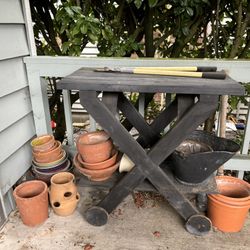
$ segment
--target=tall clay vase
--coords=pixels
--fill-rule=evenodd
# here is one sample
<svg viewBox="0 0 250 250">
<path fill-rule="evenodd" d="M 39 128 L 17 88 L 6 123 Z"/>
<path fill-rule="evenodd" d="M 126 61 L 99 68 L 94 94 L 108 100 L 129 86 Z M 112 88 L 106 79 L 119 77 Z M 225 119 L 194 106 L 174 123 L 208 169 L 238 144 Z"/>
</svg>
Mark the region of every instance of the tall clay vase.
<svg viewBox="0 0 250 250">
<path fill-rule="evenodd" d="M 228 176 L 220 176 L 216 178 L 217 186 L 221 194 L 212 194 L 208 195 L 208 217 L 211 219 L 213 226 L 217 227 L 220 231 L 227 232 L 239 232 L 243 228 L 245 220 L 249 210 L 250 206 L 250 185 L 246 182 L 237 178 Z"/>
<path fill-rule="evenodd" d="M 21 184 L 16 187 L 13 193 L 22 221 L 25 225 L 33 227 L 43 223 L 48 217 L 48 188 L 46 182 L 35 180 L 27 181 Z"/>
<path fill-rule="evenodd" d="M 51 184 L 49 193 L 50 195 L 50 202 L 53 209 L 55 213 L 62 216 L 66 216 L 72 214 L 74 211 L 80 198 L 79 194 L 77 192 L 77 188 L 75 184 L 75 179 L 74 175 L 68 172 L 61 172 L 56 174 L 51 177 Z"/>
</svg>

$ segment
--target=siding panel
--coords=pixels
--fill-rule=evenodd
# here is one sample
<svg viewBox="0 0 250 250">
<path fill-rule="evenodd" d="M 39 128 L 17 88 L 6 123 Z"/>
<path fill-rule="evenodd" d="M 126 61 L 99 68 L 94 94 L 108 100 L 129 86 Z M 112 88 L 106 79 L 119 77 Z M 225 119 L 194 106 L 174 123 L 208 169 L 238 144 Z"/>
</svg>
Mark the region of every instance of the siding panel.
<svg viewBox="0 0 250 250">
<path fill-rule="evenodd" d="M 0 23 L 24 23 L 24 20 L 22 11 L 21 0 L 1 0 L 0 5 Z"/>
<path fill-rule="evenodd" d="M 32 109 L 30 99 L 28 87 L 25 88 L 13 93 L 2 98 L 0 98 L 0 108 L 1 106 L 0 113 L 0 132 L 16 122 L 31 112 Z"/>
<path fill-rule="evenodd" d="M 17 150 L 15 154 L 12 155 L 5 161 L 0 165 L 0 191 L 1 189 L 3 196 L 16 182 L 27 170 L 30 166 L 31 164 L 32 156 L 29 142 L 25 143 L 20 149 Z"/>
<path fill-rule="evenodd" d="M 17 57 L 24 56 L 29 54 L 26 36 L 25 33 L 25 26 L 21 24 L 22 25 L 14 25 L 0 24 L 0 37 L 1 35 L 0 44 L 0 60 Z"/>
<path fill-rule="evenodd" d="M 0 97 L 11 93 L 27 86 L 28 86 L 28 82 L 26 74 L 25 66 L 23 62 L 23 58 L 14 58 L 16 59 L 12 59 L 0 61 Z"/>
<path fill-rule="evenodd" d="M 29 140 L 35 135 L 35 130 L 34 125 L 33 118 L 32 114 L 29 114 L 8 128 L 3 131 L 0 135 L 0 164 L 21 147 Z"/>
</svg>

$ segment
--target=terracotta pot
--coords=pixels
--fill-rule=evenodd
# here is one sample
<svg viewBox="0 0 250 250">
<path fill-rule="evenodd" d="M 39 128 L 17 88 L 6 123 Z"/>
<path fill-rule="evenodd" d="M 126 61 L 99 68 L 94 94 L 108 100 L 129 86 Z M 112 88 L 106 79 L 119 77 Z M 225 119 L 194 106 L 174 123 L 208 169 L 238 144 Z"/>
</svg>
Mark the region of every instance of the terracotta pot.
<svg viewBox="0 0 250 250">
<path fill-rule="evenodd" d="M 40 163 L 53 162 L 61 158 L 62 157 L 62 153 L 61 142 L 57 141 L 56 142 L 56 147 L 53 147 L 49 150 L 45 152 L 34 152 L 33 150 L 33 156 L 36 162 Z"/>
<path fill-rule="evenodd" d="M 68 160 L 61 166 L 63 167 L 58 169 L 52 170 L 51 170 L 48 172 L 43 172 L 38 169 L 34 167 L 32 167 L 32 172 L 36 179 L 41 180 L 45 182 L 49 185 L 50 184 L 50 180 L 53 175 L 57 173 L 62 172 L 70 171 L 70 165 L 71 165 L 69 160 Z"/>
<path fill-rule="evenodd" d="M 95 170 L 87 169 L 82 166 L 81 163 L 79 163 L 77 159 L 77 154 L 74 158 L 74 164 L 78 171 L 87 177 L 88 177 L 89 180 L 94 181 L 103 181 L 109 179 L 115 171 L 119 166 L 120 162 L 118 162 L 112 166 L 108 168 Z"/>
<path fill-rule="evenodd" d="M 48 150 L 53 147 L 54 143 L 55 143 L 54 136 L 52 135 L 46 134 L 48 135 L 43 135 L 39 136 L 31 141 L 31 145 L 33 149 L 34 152 L 43 152 Z"/>
<path fill-rule="evenodd" d="M 35 180 L 27 181 L 17 186 L 14 191 L 13 194 L 23 223 L 28 226 L 35 226 L 40 224 L 44 222 L 48 217 L 48 188 L 46 182 Z"/>
<path fill-rule="evenodd" d="M 234 177 L 225 176 L 216 177 L 217 186 L 221 194 L 208 194 L 208 209 L 207 213 L 212 222 L 212 224 L 220 230 L 224 232 L 239 232 L 243 226 L 250 207 L 249 184 L 244 181 Z"/>
<path fill-rule="evenodd" d="M 74 199 L 77 192 L 77 189 L 75 183 L 75 179 L 74 175 L 68 172 L 61 172 L 52 176 L 50 180 L 51 182 L 50 191 L 49 189 L 50 199 L 50 203 L 52 204 L 55 202 L 63 203 L 68 200 L 73 199 Z"/>
<path fill-rule="evenodd" d="M 82 165 L 84 167 L 87 169 L 96 169 L 96 170 L 100 169 L 104 169 L 114 165 L 115 164 L 118 153 L 118 151 L 114 149 L 112 152 L 111 157 L 109 159 L 102 162 L 96 163 L 88 163 L 83 161 L 81 155 L 79 154 L 77 154 L 77 158 L 78 160 Z"/>
<path fill-rule="evenodd" d="M 76 146 L 78 151 L 81 155 L 84 162 L 91 163 L 96 163 L 104 161 L 110 158 L 113 145 L 112 141 L 105 131 L 96 131 L 95 132 L 91 132 L 83 134 L 78 137 L 76 142 Z"/>
<path fill-rule="evenodd" d="M 33 159 L 33 163 L 34 165 L 39 167 L 40 168 L 45 168 L 49 167 L 54 166 L 61 163 L 65 160 L 66 157 L 67 159 L 67 155 L 65 151 L 65 150 L 62 149 L 62 153 L 60 154 L 60 158 L 57 160 L 50 162 L 43 162 L 45 163 L 38 162 Z"/>
<path fill-rule="evenodd" d="M 52 207 L 54 212 L 58 215 L 61 216 L 68 216 L 72 214 L 75 210 L 80 199 L 80 196 L 78 192 L 71 200 L 64 202 L 63 201 L 61 202 L 55 201 L 52 203 L 51 204 Z"/>
</svg>

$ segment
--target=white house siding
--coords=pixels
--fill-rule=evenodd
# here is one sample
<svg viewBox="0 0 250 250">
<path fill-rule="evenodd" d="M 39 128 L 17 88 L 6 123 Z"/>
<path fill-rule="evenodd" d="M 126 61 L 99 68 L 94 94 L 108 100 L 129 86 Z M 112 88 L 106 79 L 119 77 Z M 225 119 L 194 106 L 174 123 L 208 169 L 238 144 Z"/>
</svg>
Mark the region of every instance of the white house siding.
<svg viewBox="0 0 250 250">
<path fill-rule="evenodd" d="M 23 57 L 31 54 L 30 43 L 29 37 L 27 33 L 27 8 L 28 0 L 0 0 L 0 202 L 0 226 L 4 223 L 13 206 L 12 193 L 12 187 L 17 181 L 27 170 L 30 166 L 31 160 L 30 140 L 35 134 L 34 124 L 29 91 L 27 77 Z"/>
</svg>

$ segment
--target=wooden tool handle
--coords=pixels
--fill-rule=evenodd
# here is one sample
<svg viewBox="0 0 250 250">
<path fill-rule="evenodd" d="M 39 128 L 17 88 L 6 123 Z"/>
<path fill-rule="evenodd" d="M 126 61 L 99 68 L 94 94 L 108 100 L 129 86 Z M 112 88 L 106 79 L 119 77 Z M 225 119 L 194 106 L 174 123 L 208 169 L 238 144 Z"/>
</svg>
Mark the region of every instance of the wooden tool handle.
<svg viewBox="0 0 250 250">
<path fill-rule="evenodd" d="M 152 70 L 136 68 L 133 71 L 134 74 L 141 74 L 160 75 L 171 76 L 190 77 L 200 78 L 219 79 L 225 79 L 226 75 L 225 72 L 197 72 L 179 71 L 172 71 L 160 70 L 156 70 L 150 69 Z M 127 73 L 133 73 L 128 71 L 127 71 Z"/>
<path fill-rule="evenodd" d="M 157 70 L 176 71 L 180 71 L 197 72 L 215 72 L 217 69 L 217 67 L 203 66 L 199 67 L 144 67 L 126 68 L 121 68 L 121 72 L 122 71 L 125 69 L 133 70 L 137 69 L 146 70 Z"/>
</svg>

